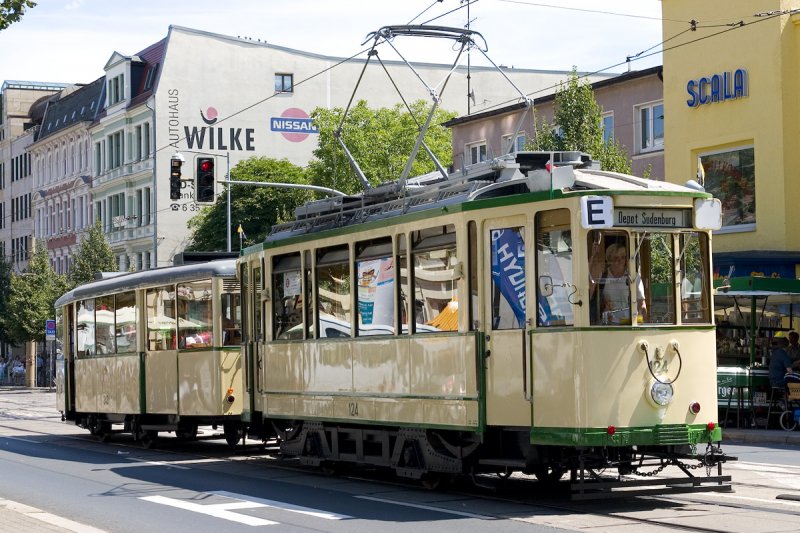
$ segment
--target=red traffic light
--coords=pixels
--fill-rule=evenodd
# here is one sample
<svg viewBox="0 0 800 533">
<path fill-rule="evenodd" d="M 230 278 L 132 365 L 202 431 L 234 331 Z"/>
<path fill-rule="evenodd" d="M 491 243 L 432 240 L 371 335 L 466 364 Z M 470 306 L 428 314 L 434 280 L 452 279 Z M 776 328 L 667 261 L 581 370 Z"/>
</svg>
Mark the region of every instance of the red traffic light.
<svg viewBox="0 0 800 533">
<path fill-rule="evenodd" d="M 203 172 L 208 172 L 213 171 L 213 165 L 214 167 L 213 159 L 201 159 L 199 163 L 199 170 Z"/>
</svg>

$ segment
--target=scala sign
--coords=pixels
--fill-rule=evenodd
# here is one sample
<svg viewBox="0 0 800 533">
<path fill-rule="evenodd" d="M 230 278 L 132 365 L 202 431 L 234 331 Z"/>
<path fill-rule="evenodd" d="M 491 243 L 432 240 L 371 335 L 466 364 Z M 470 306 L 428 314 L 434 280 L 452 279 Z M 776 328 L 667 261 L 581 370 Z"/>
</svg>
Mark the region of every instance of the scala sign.
<svg viewBox="0 0 800 533">
<path fill-rule="evenodd" d="M 738 69 L 733 72 L 725 72 L 721 74 L 715 74 L 709 77 L 702 77 L 697 80 L 690 80 L 687 84 L 687 91 L 690 97 L 687 101 L 688 107 L 697 107 L 701 105 L 719 102 L 745 97 L 748 93 L 748 84 L 747 71 L 743 69 Z"/>
</svg>

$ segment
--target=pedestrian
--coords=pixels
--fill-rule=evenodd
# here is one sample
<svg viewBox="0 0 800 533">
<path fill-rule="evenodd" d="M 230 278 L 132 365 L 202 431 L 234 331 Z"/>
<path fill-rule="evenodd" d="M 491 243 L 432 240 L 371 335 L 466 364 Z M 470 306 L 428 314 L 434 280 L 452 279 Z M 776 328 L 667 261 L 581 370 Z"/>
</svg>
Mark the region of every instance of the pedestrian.
<svg viewBox="0 0 800 533">
<path fill-rule="evenodd" d="M 785 377 L 787 373 L 791 373 L 793 363 L 787 352 L 789 341 L 780 331 L 775 337 L 776 346 L 772 353 L 769 365 L 769 379 L 772 387 L 784 389 L 786 385 L 786 381 Z"/>
<path fill-rule="evenodd" d="M 36 357 L 36 386 L 43 386 L 44 378 L 44 359 L 40 351 Z"/>
</svg>

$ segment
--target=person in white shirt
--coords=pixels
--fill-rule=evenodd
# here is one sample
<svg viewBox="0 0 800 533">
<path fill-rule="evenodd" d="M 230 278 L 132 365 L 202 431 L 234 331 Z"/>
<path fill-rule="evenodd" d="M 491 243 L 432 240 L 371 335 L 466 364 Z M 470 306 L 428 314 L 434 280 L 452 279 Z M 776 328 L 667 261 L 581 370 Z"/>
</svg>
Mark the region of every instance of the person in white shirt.
<svg viewBox="0 0 800 533">
<path fill-rule="evenodd" d="M 621 244 L 613 243 L 606 250 L 606 259 L 607 269 L 601 281 L 602 289 L 602 299 L 603 319 L 604 323 L 615 324 L 631 324 L 630 299 L 629 285 L 631 281 L 627 270 L 629 259 L 627 248 Z M 643 284 L 638 274 L 635 279 L 637 304 L 639 316 L 645 317 L 647 311 Z"/>
</svg>

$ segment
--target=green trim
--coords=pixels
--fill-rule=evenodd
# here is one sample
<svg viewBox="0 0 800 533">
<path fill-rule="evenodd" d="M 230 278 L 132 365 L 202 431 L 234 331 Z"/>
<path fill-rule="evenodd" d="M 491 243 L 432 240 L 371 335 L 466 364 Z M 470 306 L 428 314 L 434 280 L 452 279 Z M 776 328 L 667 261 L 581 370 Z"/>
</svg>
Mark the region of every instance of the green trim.
<svg viewBox="0 0 800 533">
<path fill-rule="evenodd" d="M 674 424 L 643 427 L 617 427 L 613 436 L 608 434 L 608 428 L 557 428 L 531 427 L 530 440 L 531 444 L 576 446 L 605 446 L 618 447 L 636 445 L 676 445 L 695 444 L 712 441 L 720 441 L 722 437 L 722 432 L 719 425 L 709 432 L 705 424 Z"/>
<path fill-rule="evenodd" d="M 319 421 L 327 423 L 332 423 L 336 422 L 343 423 L 348 426 L 358 425 L 375 426 L 386 426 L 406 428 L 435 429 L 472 432 L 479 433 L 478 429 L 472 426 L 423 424 L 405 423 L 397 421 L 378 421 L 354 418 L 325 417 L 305 416 L 300 417 L 287 415 L 271 415 L 267 413 L 262 413 L 262 417 L 266 420 L 275 419 L 313 421 Z"/>
</svg>

